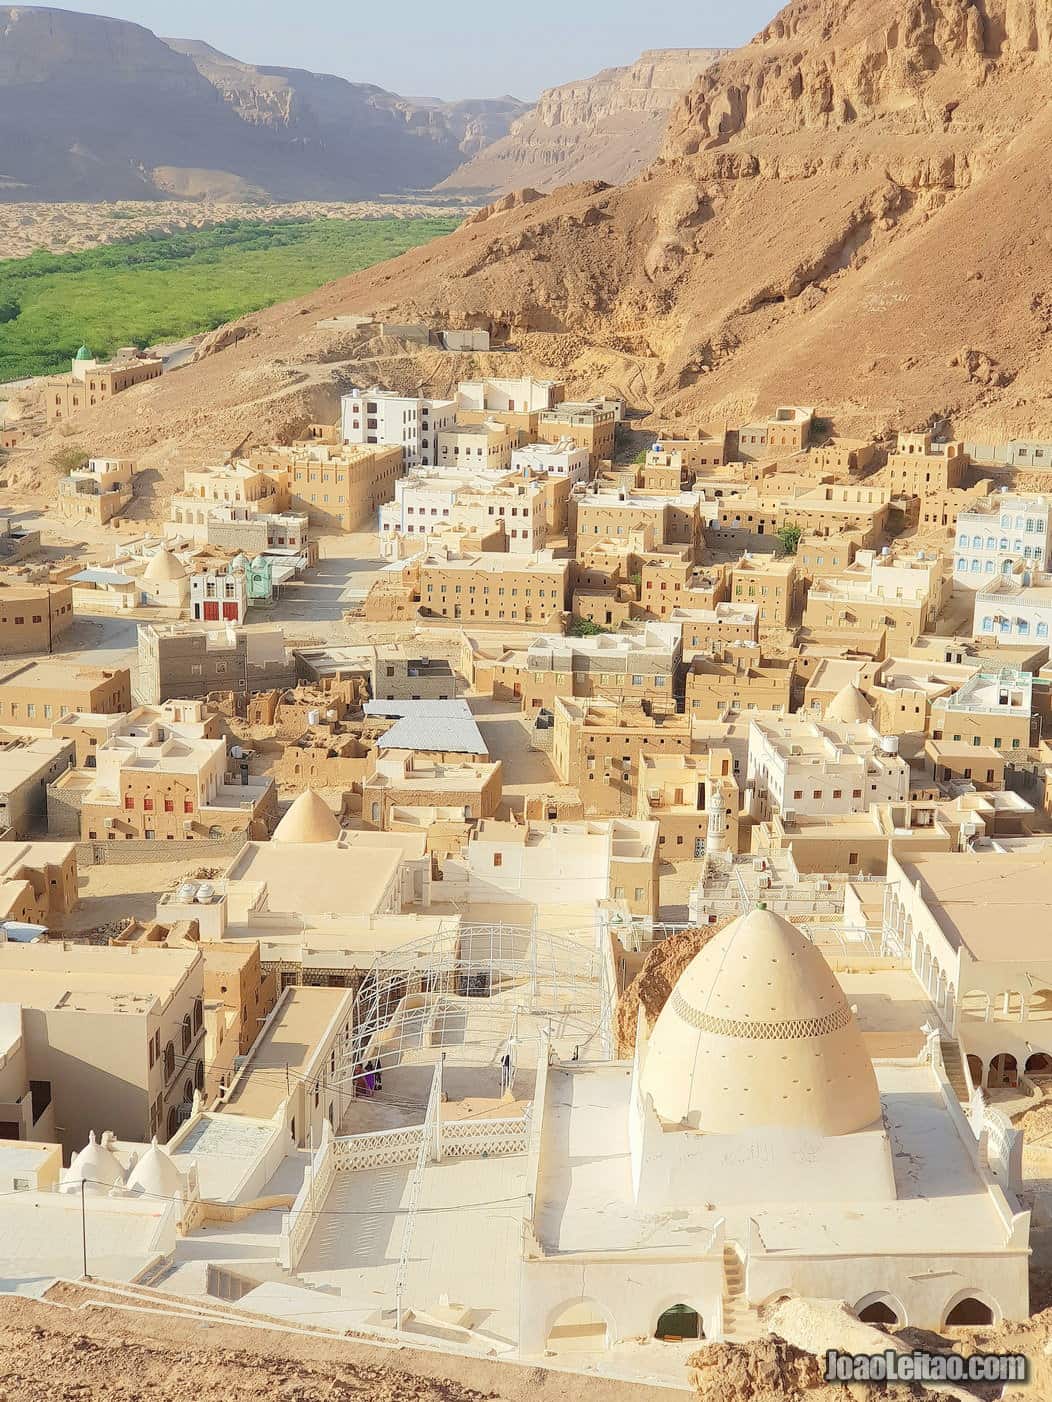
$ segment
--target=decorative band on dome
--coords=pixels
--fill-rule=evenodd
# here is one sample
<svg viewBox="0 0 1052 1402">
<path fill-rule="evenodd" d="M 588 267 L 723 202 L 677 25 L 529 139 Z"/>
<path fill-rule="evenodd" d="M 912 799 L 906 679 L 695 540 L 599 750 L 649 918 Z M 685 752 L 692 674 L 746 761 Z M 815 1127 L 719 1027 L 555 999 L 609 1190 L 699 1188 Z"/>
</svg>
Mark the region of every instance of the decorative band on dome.
<svg viewBox="0 0 1052 1402">
<path fill-rule="evenodd" d="M 852 1016 L 850 1008 L 846 1003 L 821 1017 L 772 1021 L 759 1021 L 719 1018 L 693 1008 L 684 998 L 677 988 L 671 994 L 672 1007 L 690 1025 L 701 1031 L 720 1035 L 750 1039 L 778 1040 L 820 1036 L 839 1030 L 849 1025 Z"/>
</svg>

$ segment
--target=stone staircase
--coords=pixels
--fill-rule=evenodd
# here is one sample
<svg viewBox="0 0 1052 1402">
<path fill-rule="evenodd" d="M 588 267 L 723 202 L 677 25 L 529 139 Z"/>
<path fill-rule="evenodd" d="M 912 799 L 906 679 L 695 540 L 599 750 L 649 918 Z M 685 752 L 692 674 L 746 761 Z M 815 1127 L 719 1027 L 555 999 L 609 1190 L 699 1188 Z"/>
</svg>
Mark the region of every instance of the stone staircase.
<svg viewBox="0 0 1052 1402">
<path fill-rule="evenodd" d="M 86 1280 L 57 1280 L 41 1297 L 43 1302 L 68 1309 L 103 1308 L 140 1314 L 152 1314 L 225 1324 L 235 1324 L 255 1330 L 274 1330 L 309 1336 L 343 1333 L 316 1326 L 300 1325 L 241 1309 L 234 1303 L 210 1297 L 186 1297 L 135 1283 L 109 1281 L 99 1277 Z"/>
<path fill-rule="evenodd" d="M 940 1047 L 947 1078 L 953 1090 L 961 1104 L 967 1106 L 969 1102 L 968 1088 L 959 1046 L 957 1042 L 940 1038 Z"/>
<path fill-rule="evenodd" d="M 724 1281 L 722 1298 L 723 1336 L 725 1340 L 738 1343 L 743 1343 L 760 1338 L 762 1333 L 757 1312 L 748 1302 L 745 1295 L 745 1271 L 740 1249 L 735 1243 L 725 1243 L 723 1251 L 723 1275 Z"/>
</svg>

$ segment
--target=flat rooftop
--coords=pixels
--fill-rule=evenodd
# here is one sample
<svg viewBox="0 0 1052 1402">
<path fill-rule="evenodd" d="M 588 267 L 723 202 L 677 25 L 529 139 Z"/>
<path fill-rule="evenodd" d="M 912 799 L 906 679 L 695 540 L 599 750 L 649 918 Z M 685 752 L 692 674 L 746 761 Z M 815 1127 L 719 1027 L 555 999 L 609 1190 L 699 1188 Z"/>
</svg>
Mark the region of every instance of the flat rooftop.
<svg viewBox="0 0 1052 1402">
<path fill-rule="evenodd" d="M 892 1147 L 898 1200 L 860 1205 L 850 1199 L 848 1184 L 843 1203 L 757 1203 L 643 1212 L 633 1205 L 627 1111 L 631 1068 L 624 1066 L 551 1069 L 537 1195 L 537 1236 L 548 1251 L 616 1252 L 665 1250 L 691 1256 L 723 1216 L 730 1236 L 747 1235 L 750 1217 L 755 1220 L 768 1251 L 784 1253 L 852 1253 L 880 1255 L 894 1248 L 943 1253 L 947 1240 L 968 1241 L 971 1249 L 997 1251 L 1004 1246 L 1004 1227 L 955 1128 L 930 1067 L 877 1062 L 875 1067 Z"/>
<path fill-rule="evenodd" d="M 23 867 L 39 869 L 49 865 L 61 865 L 75 849 L 76 843 L 55 841 L 23 842 L 14 841 L 0 843 L 0 880 L 11 876 L 14 872 Z"/>
<path fill-rule="evenodd" d="M 251 1057 L 233 1083 L 220 1113 L 257 1119 L 270 1119 L 288 1095 L 288 1085 L 308 1068 L 327 1029 L 344 1002 L 350 1005 L 354 995 L 348 990 L 305 986 L 290 988 L 280 1008 L 265 1029 L 252 1050 Z"/>
<path fill-rule="evenodd" d="M 273 842 L 248 842 L 224 875 L 228 884 L 241 881 L 265 885 L 267 892 L 266 908 L 275 913 L 293 913 L 307 920 L 340 916 L 371 915 L 377 908 L 404 859 L 422 855 L 426 844 L 426 834 L 380 833 L 344 833 L 337 842 L 308 844 Z"/>
<path fill-rule="evenodd" d="M 66 947 L 58 943 L 30 943 L 0 942 L 0 984 L 5 1002 L 51 1011 L 72 1011 L 143 1016 L 158 1003 L 167 1003 L 199 956 L 196 950 L 146 948 L 141 950 L 82 945 Z"/>
<path fill-rule="evenodd" d="M 27 662 L 14 666 L 0 674 L 0 685 L 9 684 L 26 687 L 64 691 L 77 686 L 97 686 L 129 674 L 125 668 L 103 668 L 75 665 L 52 659 Z"/>
<path fill-rule="evenodd" d="M 30 779 L 43 767 L 57 759 L 71 744 L 70 740 L 45 737 L 11 739 L 0 744 L 0 788 L 16 787 Z"/>
<path fill-rule="evenodd" d="M 1026 853 L 1003 852 L 924 854 L 900 865 L 912 885 L 919 879 L 926 904 L 952 946 L 965 948 L 975 959 L 996 962 L 1048 961 L 1052 956 L 1048 932 L 1048 912 L 1052 902 L 1052 866 L 1043 847 Z"/>
</svg>

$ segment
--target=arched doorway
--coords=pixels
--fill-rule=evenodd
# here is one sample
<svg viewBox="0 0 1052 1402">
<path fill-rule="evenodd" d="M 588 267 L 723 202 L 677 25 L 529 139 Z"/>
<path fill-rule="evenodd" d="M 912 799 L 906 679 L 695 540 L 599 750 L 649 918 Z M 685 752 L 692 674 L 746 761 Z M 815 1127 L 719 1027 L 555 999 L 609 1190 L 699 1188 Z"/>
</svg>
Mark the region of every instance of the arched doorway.
<svg viewBox="0 0 1052 1402">
<path fill-rule="evenodd" d="M 990 1089 L 1007 1088 L 1015 1088 L 1018 1084 L 1018 1074 L 1016 1058 L 1010 1053 L 1005 1052 L 996 1055 L 990 1062 L 987 1084 Z"/>
<path fill-rule="evenodd" d="M 865 1296 L 856 1303 L 854 1311 L 859 1321 L 888 1326 L 900 1325 L 905 1322 L 904 1312 L 901 1305 L 894 1297 L 883 1292 L 875 1292 Z"/>
<path fill-rule="evenodd" d="M 704 1337 L 701 1317 L 696 1310 L 686 1304 L 678 1303 L 664 1310 L 659 1317 L 655 1331 L 655 1338 L 668 1342 L 678 1342 L 685 1339 L 700 1339 Z"/>
<path fill-rule="evenodd" d="M 983 1085 L 984 1073 L 984 1065 L 982 1059 L 978 1056 L 974 1054 L 967 1054 L 967 1061 L 969 1073 L 973 1087 L 980 1087 Z"/>
<path fill-rule="evenodd" d="M 1026 1074 L 1037 1078 L 1044 1078 L 1052 1076 L 1052 1055 L 1041 1052 L 1030 1054 L 1024 1068 Z"/>
<path fill-rule="evenodd" d="M 587 1299 L 581 1299 L 570 1302 L 557 1312 L 549 1328 L 546 1347 L 550 1351 L 556 1353 L 599 1351 L 609 1346 L 609 1331 L 607 1322 L 594 1301 Z"/>
<path fill-rule="evenodd" d="M 956 1300 L 947 1311 L 944 1321 L 944 1326 L 964 1326 L 989 1325 L 994 1323 L 994 1311 L 992 1306 L 976 1295 L 966 1295 Z"/>
</svg>

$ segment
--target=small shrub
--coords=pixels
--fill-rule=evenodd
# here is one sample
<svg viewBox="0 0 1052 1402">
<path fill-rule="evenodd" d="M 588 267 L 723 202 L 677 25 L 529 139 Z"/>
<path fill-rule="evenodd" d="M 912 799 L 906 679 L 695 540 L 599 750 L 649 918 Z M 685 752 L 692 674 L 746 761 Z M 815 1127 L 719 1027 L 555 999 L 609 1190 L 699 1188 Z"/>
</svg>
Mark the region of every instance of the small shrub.
<svg viewBox="0 0 1052 1402">
<path fill-rule="evenodd" d="M 58 471 L 67 474 L 80 469 L 89 461 L 90 453 L 78 447 L 71 445 L 58 449 L 49 460 L 50 464 Z"/>
</svg>

